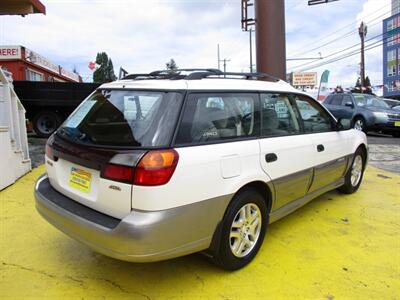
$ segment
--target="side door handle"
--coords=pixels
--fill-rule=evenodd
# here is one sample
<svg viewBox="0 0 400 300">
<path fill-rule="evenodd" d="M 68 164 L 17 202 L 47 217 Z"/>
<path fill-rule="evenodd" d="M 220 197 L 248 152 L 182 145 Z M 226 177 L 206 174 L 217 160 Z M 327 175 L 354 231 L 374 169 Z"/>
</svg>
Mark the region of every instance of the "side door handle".
<svg viewBox="0 0 400 300">
<path fill-rule="evenodd" d="M 265 155 L 265 161 L 268 163 L 276 161 L 278 158 L 276 154 L 274 153 L 269 153 Z"/>
<path fill-rule="evenodd" d="M 318 144 L 320 145 L 317 145 L 317 151 L 320 152 L 324 151 L 325 149 L 323 145 L 322 144 Z"/>
</svg>

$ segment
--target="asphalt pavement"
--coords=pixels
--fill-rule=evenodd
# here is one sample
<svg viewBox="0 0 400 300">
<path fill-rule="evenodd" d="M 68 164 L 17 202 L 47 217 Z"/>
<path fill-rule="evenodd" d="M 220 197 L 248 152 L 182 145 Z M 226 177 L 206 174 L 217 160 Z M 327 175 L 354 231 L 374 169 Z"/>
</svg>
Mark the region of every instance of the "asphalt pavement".
<svg viewBox="0 0 400 300">
<path fill-rule="evenodd" d="M 369 164 L 383 170 L 400 173 L 400 138 L 394 138 L 390 136 L 386 135 L 373 134 L 369 134 L 367 137 L 369 146 Z"/>
</svg>

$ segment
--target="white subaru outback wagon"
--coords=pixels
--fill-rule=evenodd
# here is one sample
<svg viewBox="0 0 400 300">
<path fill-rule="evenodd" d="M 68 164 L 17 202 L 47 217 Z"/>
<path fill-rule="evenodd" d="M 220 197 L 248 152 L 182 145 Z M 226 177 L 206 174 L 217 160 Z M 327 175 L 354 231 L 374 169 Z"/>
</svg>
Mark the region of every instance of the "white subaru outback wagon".
<svg viewBox="0 0 400 300">
<path fill-rule="evenodd" d="M 367 160 L 367 142 L 364 132 L 345 128 L 345 120 L 337 120 L 318 102 L 284 82 L 261 73 L 225 73 L 212 69 L 188 69 L 172 72 L 158 71 L 147 74 L 132 74 L 119 81 L 103 84 L 81 104 L 49 139 L 46 146 L 46 174 L 39 178 L 35 187 L 36 205 L 38 211 L 46 220 L 65 233 L 102 254 L 123 260 L 138 262 L 158 261 L 201 251 L 223 268 L 231 270 L 241 268 L 252 260 L 260 248 L 268 225 L 292 212 L 323 193 L 337 188 L 344 193 L 353 193 L 359 188 Z"/>
</svg>

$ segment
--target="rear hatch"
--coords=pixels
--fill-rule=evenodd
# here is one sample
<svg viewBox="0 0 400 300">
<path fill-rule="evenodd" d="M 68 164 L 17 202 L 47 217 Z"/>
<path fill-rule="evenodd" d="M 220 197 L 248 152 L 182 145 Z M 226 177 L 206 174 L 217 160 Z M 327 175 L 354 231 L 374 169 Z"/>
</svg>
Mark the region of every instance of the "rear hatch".
<svg viewBox="0 0 400 300">
<path fill-rule="evenodd" d="M 183 93 L 171 91 L 145 91 L 122 89 L 100 89 L 94 93 L 78 107 L 57 131 L 48 141 L 46 148 L 46 167 L 51 185 L 59 192 L 80 203 L 105 214 L 121 219 L 130 213 L 132 206 L 133 181 L 131 180 L 134 168 L 142 157 L 151 149 L 169 148 L 182 103 Z"/>
</svg>

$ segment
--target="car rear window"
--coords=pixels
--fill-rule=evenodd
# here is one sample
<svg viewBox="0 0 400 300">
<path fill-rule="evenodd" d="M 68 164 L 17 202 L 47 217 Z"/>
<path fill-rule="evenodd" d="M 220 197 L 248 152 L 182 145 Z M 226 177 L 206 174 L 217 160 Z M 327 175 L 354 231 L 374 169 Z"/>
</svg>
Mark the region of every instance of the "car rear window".
<svg viewBox="0 0 400 300">
<path fill-rule="evenodd" d="M 56 133 L 80 143 L 94 145 L 122 146 L 139 147 L 165 147 L 170 144 L 175 126 L 183 99 L 183 94 L 176 92 L 121 90 L 98 90 L 80 105 L 68 118 Z"/>
</svg>

